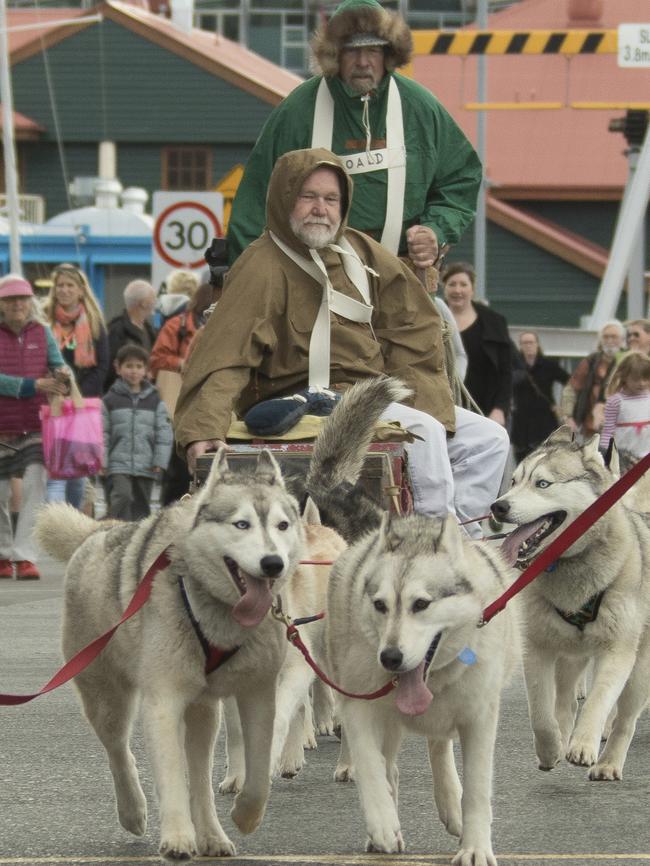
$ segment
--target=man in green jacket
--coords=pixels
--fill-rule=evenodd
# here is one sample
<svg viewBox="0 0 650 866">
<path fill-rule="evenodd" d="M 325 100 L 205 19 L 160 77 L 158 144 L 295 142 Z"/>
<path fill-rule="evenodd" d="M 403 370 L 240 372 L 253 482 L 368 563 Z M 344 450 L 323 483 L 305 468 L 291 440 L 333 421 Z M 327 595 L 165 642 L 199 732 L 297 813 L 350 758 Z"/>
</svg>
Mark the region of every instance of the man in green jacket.
<svg viewBox="0 0 650 866">
<path fill-rule="evenodd" d="M 462 131 L 430 91 L 393 70 L 409 62 L 412 50 L 411 32 L 402 18 L 373 0 L 343 0 L 329 21 L 318 29 L 311 43 L 316 68 L 322 73 L 299 85 L 270 115 L 251 154 L 233 206 L 228 233 L 231 263 L 263 230 L 267 186 L 276 158 L 286 152 L 299 148 L 326 147 L 340 156 L 355 182 L 355 195 L 348 224 L 372 237 L 393 253 L 405 256 L 420 270 L 432 266 L 442 245 L 456 243 L 473 218 L 482 171 L 478 157 Z"/>
</svg>

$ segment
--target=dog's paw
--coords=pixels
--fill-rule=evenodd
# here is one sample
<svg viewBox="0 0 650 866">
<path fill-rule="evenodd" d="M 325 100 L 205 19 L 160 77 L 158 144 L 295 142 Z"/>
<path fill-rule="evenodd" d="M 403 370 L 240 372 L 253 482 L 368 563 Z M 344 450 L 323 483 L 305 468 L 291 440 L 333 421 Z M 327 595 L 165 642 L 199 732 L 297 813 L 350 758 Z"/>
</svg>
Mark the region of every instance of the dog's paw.
<svg viewBox="0 0 650 866">
<path fill-rule="evenodd" d="M 232 809 L 230 813 L 232 819 L 242 834 L 246 835 L 251 833 L 258 827 L 262 820 L 265 811 L 266 801 L 249 797 L 244 793 L 239 793 L 236 798 Z"/>
<path fill-rule="evenodd" d="M 337 782 L 345 783 L 354 781 L 353 769 L 350 765 L 338 764 L 334 773 L 334 780 Z"/>
<path fill-rule="evenodd" d="M 318 748 L 315 733 L 313 727 L 309 733 L 305 732 L 303 743 L 303 748 L 309 750 L 313 750 Z"/>
<path fill-rule="evenodd" d="M 121 826 L 130 833 L 136 836 L 144 836 L 147 826 L 147 809 L 145 800 L 141 808 L 134 810 L 130 810 L 128 813 L 118 808 L 118 816 Z"/>
<path fill-rule="evenodd" d="M 598 751 L 593 745 L 587 742 L 577 740 L 573 740 L 569 745 L 566 755 L 566 760 L 570 763 L 579 766 L 590 767 L 596 763 L 598 756 Z"/>
<path fill-rule="evenodd" d="M 243 785 L 243 781 L 238 775 L 231 775 L 225 777 L 219 785 L 218 791 L 222 794 L 238 794 L 242 789 Z"/>
<path fill-rule="evenodd" d="M 332 718 L 326 720 L 320 720 L 316 725 L 316 730 L 317 736 L 334 736 L 334 722 Z"/>
<path fill-rule="evenodd" d="M 535 747 L 538 763 L 538 769 L 545 771 L 549 771 L 558 765 L 562 758 L 562 745 L 560 736 L 559 732 L 539 733 L 535 734 Z"/>
<path fill-rule="evenodd" d="M 491 848 L 469 847 L 460 849 L 452 860 L 452 866 L 497 866 L 497 861 Z"/>
<path fill-rule="evenodd" d="M 405 844 L 402 835 L 401 830 L 383 830 L 377 831 L 369 835 L 366 844 L 366 852 L 385 853 L 401 853 L 405 851 Z"/>
<path fill-rule="evenodd" d="M 593 781 L 618 781 L 622 780 L 622 768 L 613 764 L 604 762 L 600 762 L 591 767 L 588 776 L 588 778 Z"/>
<path fill-rule="evenodd" d="M 236 847 L 224 833 L 211 832 L 197 834 L 197 855 L 202 856 L 220 857 L 223 856 L 234 856 L 236 853 Z"/>
<path fill-rule="evenodd" d="M 442 823 L 449 834 L 460 839 L 462 832 L 462 812 L 460 799 L 452 803 L 448 803 L 443 806 L 439 806 L 438 811 L 439 817 Z"/>
<path fill-rule="evenodd" d="M 184 861 L 191 860 L 197 852 L 196 841 L 195 837 L 193 833 L 171 833 L 161 837 L 159 852 L 164 859 L 171 861 Z"/>
</svg>

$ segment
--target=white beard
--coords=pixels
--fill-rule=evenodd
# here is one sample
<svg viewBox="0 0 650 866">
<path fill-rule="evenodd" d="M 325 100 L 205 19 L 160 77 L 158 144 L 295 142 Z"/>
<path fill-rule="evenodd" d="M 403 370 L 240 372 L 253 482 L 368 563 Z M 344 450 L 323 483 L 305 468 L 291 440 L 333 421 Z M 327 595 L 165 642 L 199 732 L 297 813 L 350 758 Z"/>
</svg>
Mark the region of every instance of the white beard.
<svg viewBox="0 0 650 866">
<path fill-rule="evenodd" d="M 338 232 L 340 225 L 340 221 L 334 225 L 313 223 L 305 223 L 290 216 L 290 227 L 297 238 L 310 248 L 319 249 L 324 247 L 333 242 Z"/>
</svg>

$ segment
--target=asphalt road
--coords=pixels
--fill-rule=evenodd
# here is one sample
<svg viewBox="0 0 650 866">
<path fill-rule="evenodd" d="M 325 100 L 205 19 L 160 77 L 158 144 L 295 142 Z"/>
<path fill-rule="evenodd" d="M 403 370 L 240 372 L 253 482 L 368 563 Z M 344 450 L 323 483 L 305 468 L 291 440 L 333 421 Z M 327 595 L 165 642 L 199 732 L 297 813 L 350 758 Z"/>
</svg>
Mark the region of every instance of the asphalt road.
<svg viewBox="0 0 650 866">
<path fill-rule="evenodd" d="M 68 686 L 21 707 L 0 709 L 0 864 L 144 864 L 157 862 L 157 819 L 149 766 L 143 751 L 140 729 L 136 730 L 134 746 L 150 807 L 150 824 L 144 839 L 131 838 L 117 823 L 110 778 L 103 750 L 80 714 L 73 689 Z M 500 864 L 595 866 L 650 863 L 650 715 L 642 717 L 628 757 L 624 781 L 616 783 L 589 783 L 584 770 L 566 764 L 547 774 L 536 770 L 521 676 L 516 677 L 505 696 L 499 730 L 494 788 L 494 843 Z M 318 750 L 309 754 L 306 768 L 294 781 L 275 780 L 264 824 L 254 835 L 242 838 L 228 817 L 230 798 L 217 795 L 217 807 L 225 828 L 240 852 L 231 864 L 315 864 L 387 866 L 436 866 L 449 863 L 455 845 L 434 816 L 428 766 L 423 741 L 408 739 L 401 755 L 400 813 L 408 854 L 397 856 L 363 855 L 364 833 L 354 785 L 340 785 L 331 780 L 339 743 L 332 738 L 321 738 Z M 60 568 L 45 563 L 43 579 L 37 583 L 0 582 L 0 692 L 30 693 L 42 686 L 58 668 L 62 581 Z M 223 774 L 223 748 L 219 744 L 214 788 Z"/>
</svg>

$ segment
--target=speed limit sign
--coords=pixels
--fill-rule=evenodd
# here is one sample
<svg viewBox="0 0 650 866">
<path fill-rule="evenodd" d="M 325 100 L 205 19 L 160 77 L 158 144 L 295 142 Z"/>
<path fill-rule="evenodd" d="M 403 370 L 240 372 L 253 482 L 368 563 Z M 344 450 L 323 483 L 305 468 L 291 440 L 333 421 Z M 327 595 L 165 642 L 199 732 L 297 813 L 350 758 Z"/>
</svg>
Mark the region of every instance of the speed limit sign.
<svg viewBox="0 0 650 866">
<path fill-rule="evenodd" d="M 213 237 L 223 237 L 223 197 L 222 193 L 170 192 L 155 192 L 153 198 L 153 214 L 155 222 L 152 240 L 152 283 L 157 291 L 171 270 L 182 269 L 196 271 L 197 275 L 206 268 L 204 252 L 210 245 Z"/>
</svg>

